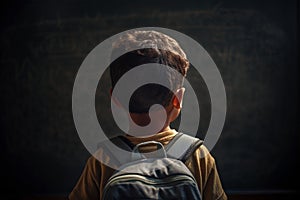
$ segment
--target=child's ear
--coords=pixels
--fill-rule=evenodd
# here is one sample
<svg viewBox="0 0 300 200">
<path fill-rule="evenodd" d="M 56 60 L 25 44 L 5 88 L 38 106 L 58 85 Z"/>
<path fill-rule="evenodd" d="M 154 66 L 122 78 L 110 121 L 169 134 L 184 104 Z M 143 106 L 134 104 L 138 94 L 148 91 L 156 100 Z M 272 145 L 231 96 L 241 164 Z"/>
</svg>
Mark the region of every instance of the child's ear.
<svg viewBox="0 0 300 200">
<path fill-rule="evenodd" d="M 173 96 L 172 102 L 173 106 L 177 109 L 181 109 L 182 107 L 182 103 L 185 90 L 185 88 L 181 87 L 183 88 L 178 89 L 175 93 L 174 98 Z"/>
<path fill-rule="evenodd" d="M 113 89 L 111 88 L 110 87 L 109 94 L 110 92 L 110 97 L 112 97 L 112 93 Z"/>
<path fill-rule="evenodd" d="M 122 106 L 118 99 L 112 95 L 113 89 L 114 88 L 110 88 L 109 92 L 110 94 L 111 99 L 118 107 L 122 107 Z"/>
</svg>

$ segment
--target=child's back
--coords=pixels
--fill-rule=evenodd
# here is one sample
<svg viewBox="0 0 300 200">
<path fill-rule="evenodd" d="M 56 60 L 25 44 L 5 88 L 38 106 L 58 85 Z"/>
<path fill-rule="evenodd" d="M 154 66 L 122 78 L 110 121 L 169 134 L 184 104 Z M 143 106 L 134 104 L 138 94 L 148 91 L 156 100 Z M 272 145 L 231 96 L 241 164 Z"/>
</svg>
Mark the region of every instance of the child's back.
<svg viewBox="0 0 300 200">
<path fill-rule="evenodd" d="M 178 117 L 181 109 L 184 94 L 183 81 L 188 70 L 189 64 L 185 54 L 179 45 L 175 40 L 164 34 L 154 31 L 133 31 L 127 33 L 114 43 L 112 57 L 119 51 L 125 49 L 129 52 L 117 58 L 109 65 L 112 84 L 111 94 L 116 110 L 121 109 L 126 110 L 129 115 L 129 129 L 127 134 L 121 138 L 132 148 L 144 142 L 153 141 L 161 143 L 166 147 L 178 134 L 176 130 L 170 128 L 170 123 Z M 120 166 L 107 164 L 113 160 L 112 155 L 108 154 L 105 149 L 100 147 L 96 154 L 90 157 L 82 174 L 77 184 L 69 196 L 69 199 L 101 199 L 106 184 L 115 171 Z M 195 179 L 199 190 L 203 199 L 227 199 L 221 184 L 214 159 L 203 144 L 194 149 L 184 163 L 187 167 Z M 124 100 L 121 93 L 126 93 L 128 90 L 120 90 L 118 83 L 125 74 L 139 66 L 152 67 L 149 63 L 153 64 L 155 72 L 149 74 L 142 70 L 138 73 L 134 73 L 135 77 L 126 80 L 128 85 L 132 85 L 142 77 L 142 79 L 154 79 L 153 83 L 150 83 L 138 88 L 128 100 Z M 141 147 L 141 152 L 151 152 L 156 150 L 155 145 L 151 144 Z M 162 106 L 154 107 L 152 106 L 157 104 Z M 165 84 L 157 84 L 157 82 Z"/>
</svg>

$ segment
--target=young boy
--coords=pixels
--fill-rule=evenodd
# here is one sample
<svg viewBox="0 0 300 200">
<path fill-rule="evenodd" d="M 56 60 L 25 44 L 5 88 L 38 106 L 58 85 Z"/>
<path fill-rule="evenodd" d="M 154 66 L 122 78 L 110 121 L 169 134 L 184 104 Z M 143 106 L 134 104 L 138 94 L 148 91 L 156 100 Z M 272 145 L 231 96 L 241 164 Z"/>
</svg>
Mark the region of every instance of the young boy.
<svg viewBox="0 0 300 200">
<path fill-rule="evenodd" d="M 171 70 L 162 70 L 160 76 L 169 83 L 169 89 L 157 84 L 148 84 L 139 88 L 135 91 L 130 100 L 129 111 L 132 122 L 129 127 L 130 132 L 134 132 L 132 123 L 134 123 L 140 126 L 145 126 L 151 123 L 158 126 L 161 122 L 157 120 L 150 119 L 148 112 L 150 107 L 155 104 L 159 104 L 163 106 L 166 112 L 166 120 L 162 127 L 156 134 L 148 135 L 141 134 L 139 138 L 128 134 L 123 137 L 133 145 L 133 146 L 146 141 L 156 141 L 165 145 L 169 143 L 178 132 L 170 127 L 170 123 L 176 119 L 180 112 L 184 92 L 183 83 L 183 79 L 188 71 L 189 63 L 184 52 L 176 41 L 172 38 L 162 33 L 154 31 L 131 31 L 122 36 L 119 40 L 114 43 L 112 54 L 120 50 L 127 50 L 128 53 L 126 53 L 115 60 L 109 65 L 112 84 L 112 91 L 121 77 L 132 69 L 143 64 L 154 63 L 168 66 L 180 73 L 181 77 Z M 202 145 L 186 160 L 185 164 L 194 176 L 197 182 L 203 200 L 208 200 L 227 199 L 226 195 L 222 187 L 217 170 L 215 161 L 204 145 Z M 114 172 L 114 170 L 97 160 L 95 157 L 91 156 L 88 160 L 81 176 L 73 190 L 69 195 L 70 200 L 88 199 L 91 200 L 101 199 L 104 187 L 110 177 Z M 141 148 L 141 152 L 150 152 L 156 149 L 152 144 Z M 122 105 L 122 101 L 112 96 L 113 100 L 120 106 L 125 108 L 127 105 Z M 130 50 L 133 47 L 141 47 L 137 50 Z M 102 151 L 102 148 L 97 151 Z"/>
</svg>

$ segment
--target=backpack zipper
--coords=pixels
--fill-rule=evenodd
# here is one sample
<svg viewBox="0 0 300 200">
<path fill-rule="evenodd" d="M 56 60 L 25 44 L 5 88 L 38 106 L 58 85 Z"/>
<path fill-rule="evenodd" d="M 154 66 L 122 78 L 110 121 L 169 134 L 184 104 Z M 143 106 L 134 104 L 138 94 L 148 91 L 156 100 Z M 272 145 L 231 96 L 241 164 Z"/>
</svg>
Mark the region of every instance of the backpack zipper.
<svg viewBox="0 0 300 200">
<path fill-rule="evenodd" d="M 108 190 L 110 185 L 112 185 L 117 182 L 135 181 L 139 181 L 149 185 L 156 185 L 154 186 L 161 185 L 170 185 L 175 183 L 179 181 L 188 181 L 195 182 L 195 180 L 191 177 L 187 175 L 174 175 L 161 179 L 154 178 L 150 177 L 146 177 L 141 175 L 135 174 L 123 174 L 125 175 L 116 176 L 109 180 L 104 189 L 103 196 L 103 200 Z"/>
</svg>

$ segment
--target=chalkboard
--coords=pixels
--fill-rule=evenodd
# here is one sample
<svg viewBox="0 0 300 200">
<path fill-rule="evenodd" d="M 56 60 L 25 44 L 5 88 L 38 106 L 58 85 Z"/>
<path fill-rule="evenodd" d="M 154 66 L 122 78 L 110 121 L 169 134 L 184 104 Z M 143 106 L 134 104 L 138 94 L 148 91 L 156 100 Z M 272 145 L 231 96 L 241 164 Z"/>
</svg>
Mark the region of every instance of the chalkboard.
<svg viewBox="0 0 300 200">
<path fill-rule="evenodd" d="M 4 191 L 9 194 L 68 194 L 71 190 L 79 177 L 86 161 L 90 155 L 80 140 L 74 125 L 72 114 L 72 88 L 78 70 L 86 55 L 99 43 L 114 34 L 131 28 L 150 26 L 164 27 L 176 30 L 192 37 L 204 47 L 216 63 L 222 76 L 227 94 L 227 113 L 225 125 L 221 136 L 212 153 L 216 160 L 222 182 L 226 191 L 249 190 L 294 190 L 297 186 L 291 182 L 297 171 L 296 153 L 298 149 L 299 131 L 297 119 L 299 96 L 297 56 L 296 1 L 288 4 L 275 2 L 272 8 L 258 2 L 249 5 L 235 7 L 233 3 L 224 5 L 217 2 L 203 7 L 195 3 L 185 9 L 180 9 L 180 2 L 176 1 L 166 12 L 152 6 L 150 10 L 142 6 L 141 11 L 127 10 L 118 13 L 108 6 L 106 12 L 98 12 L 90 6 L 85 6 L 77 12 L 74 5 L 69 13 L 63 13 L 67 3 L 53 5 L 47 1 L 48 4 L 26 4 L 15 18 L 7 12 L 4 25 L 1 30 L 1 100 L 2 104 L 1 123 L 1 136 L 2 168 L 1 179 L 5 181 Z M 110 84 L 108 70 L 102 77 L 97 89 L 96 106 L 99 122 L 106 132 L 118 132 L 110 116 L 109 92 Z M 206 86 L 201 77 L 191 68 L 188 78 L 193 84 L 200 100 L 201 117 L 200 126 L 197 136 L 203 139 L 210 120 L 210 101 Z M 60 5 L 58 12 L 49 13 Z M 176 127 L 180 121 L 172 124 Z M 88 7 L 93 14 L 88 14 Z M 8 22 L 11 16 L 12 24 Z M 44 13 L 48 6 L 49 11 Z M 285 9 L 280 9 L 283 4 Z"/>
</svg>

